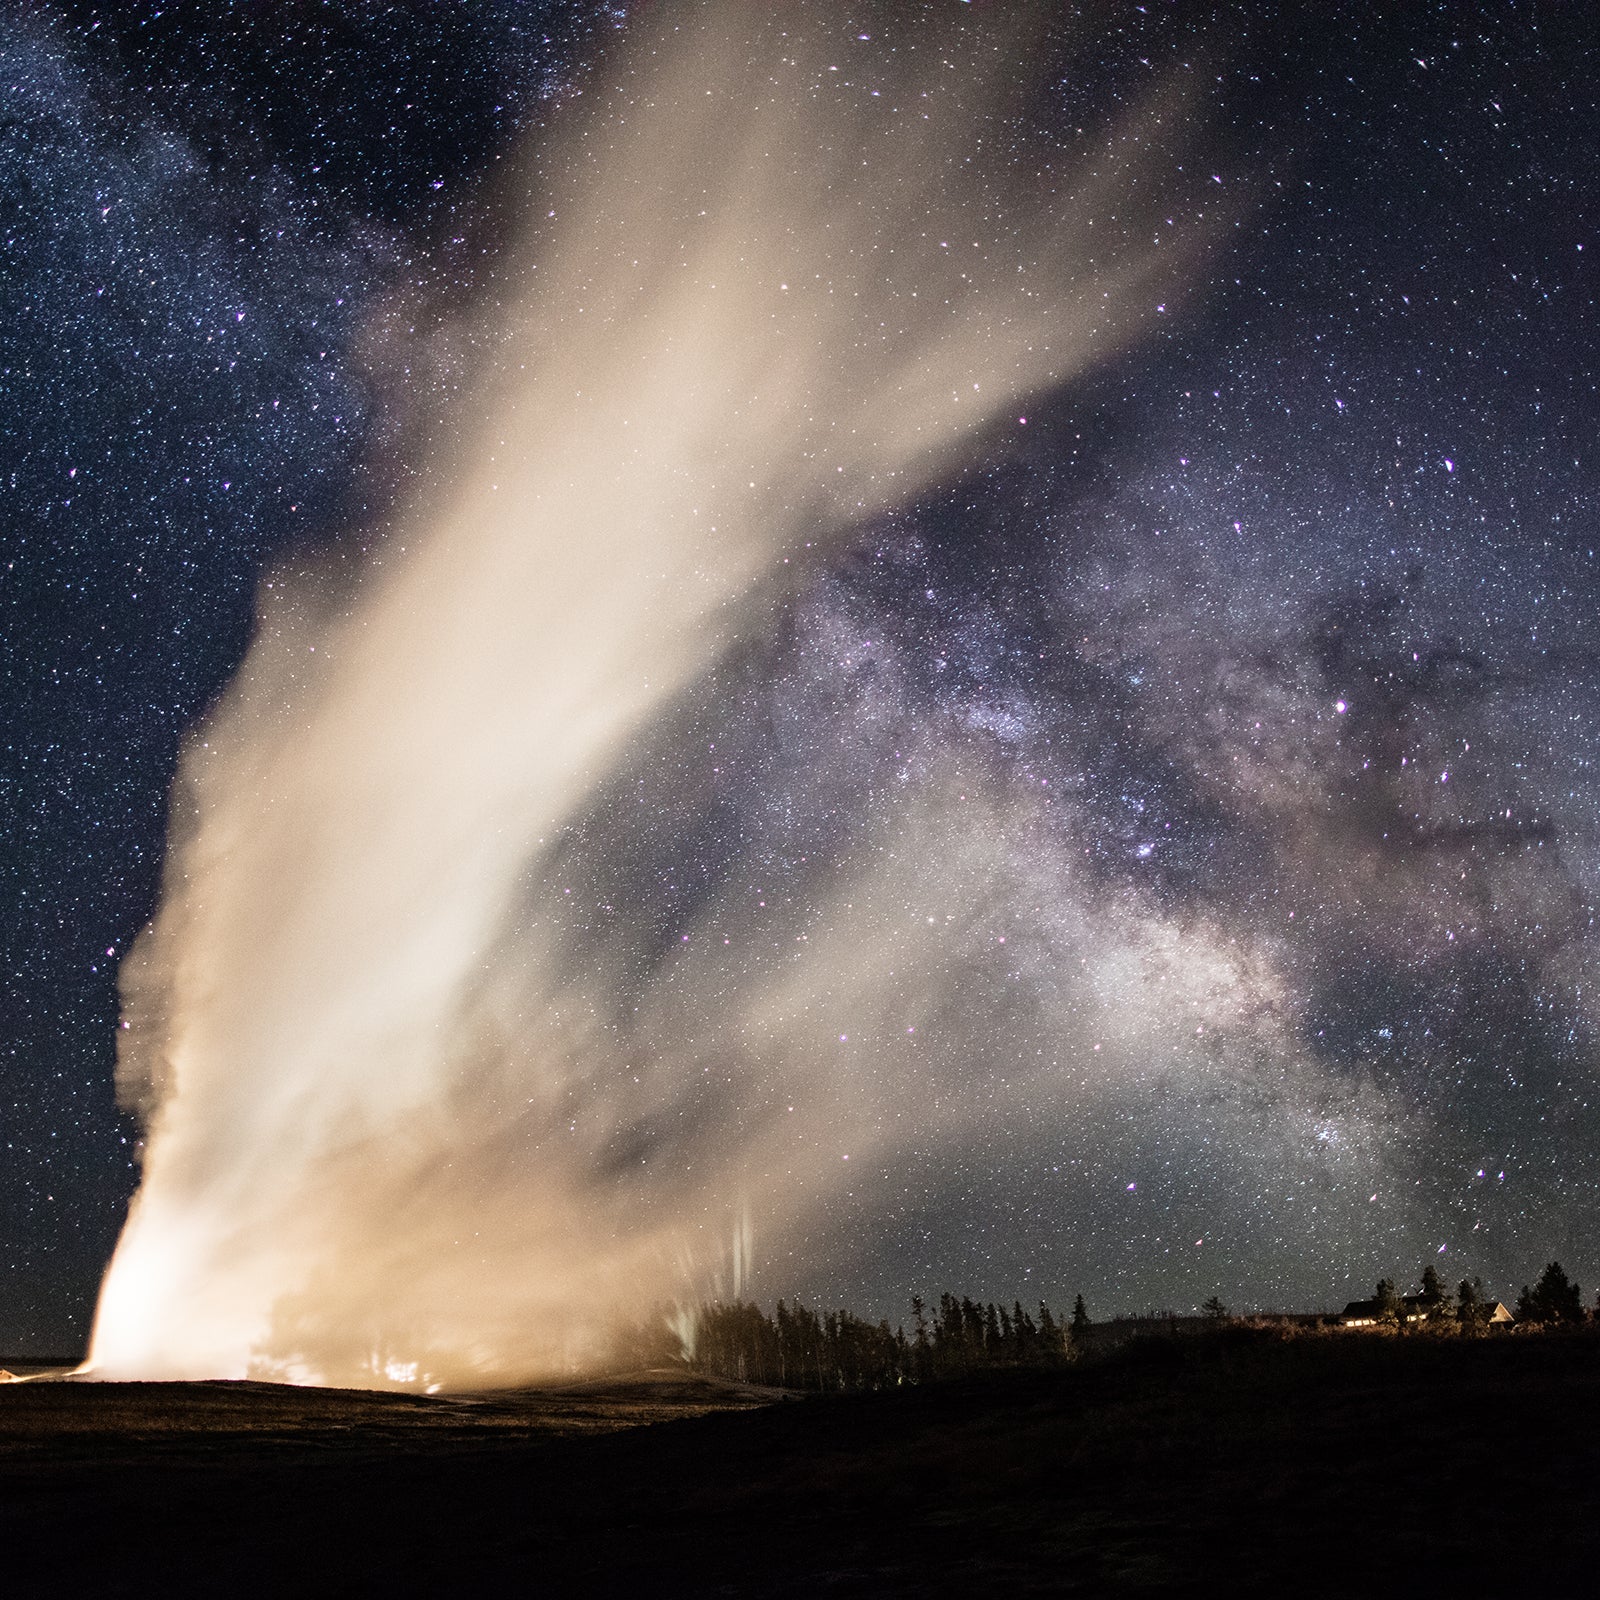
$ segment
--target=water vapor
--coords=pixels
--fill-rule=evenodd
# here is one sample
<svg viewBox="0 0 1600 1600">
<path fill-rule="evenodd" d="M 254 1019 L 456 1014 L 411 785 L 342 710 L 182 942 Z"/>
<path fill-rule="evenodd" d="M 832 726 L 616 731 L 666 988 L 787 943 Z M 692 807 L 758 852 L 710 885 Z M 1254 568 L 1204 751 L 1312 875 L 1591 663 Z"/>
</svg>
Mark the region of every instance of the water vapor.
<svg viewBox="0 0 1600 1600">
<path fill-rule="evenodd" d="M 433 448 L 441 465 L 342 600 L 314 574 L 279 573 L 263 590 L 258 635 L 234 685 L 188 746 L 176 792 L 163 906 L 125 965 L 120 1089 L 147 1123 L 142 1183 L 103 1288 L 89 1364 L 102 1374 L 424 1384 L 512 1380 L 599 1362 L 637 1308 L 739 1287 L 762 1254 L 814 1271 L 830 1203 L 873 1184 L 874 1154 L 970 1141 L 984 1091 L 910 1050 L 944 983 L 930 884 L 1015 874 L 956 821 L 986 803 L 982 775 L 926 767 L 921 799 L 891 821 L 870 815 L 810 883 L 808 906 L 763 906 L 759 838 L 692 903 L 649 895 L 623 864 L 664 817 L 631 799 L 656 766 L 683 772 L 682 806 L 717 760 L 691 710 L 769 649 L 775 621 L 842 538 L 957 476 L 1046 392 L 1126 345 L 1176 294 L 1201 228 L 1169 140 L 1177 97 L 1161 84 L 1072 159 L 1027 137 L 1033 64 L 1071 50 L 1059 27 L 986 13 L 935 23 L 918 8 L 724 4 L 658 7 L 521 161 L 519 221 L 498 279 L 465 313 L 495 354 Z M 1218 957 L 1196 1001 L 1276 1028 L 1269 983 Z M 1006 990 L 963 979 L 961 1005 L 1007 1005 Z M 1087 922 L 1068 939 L 1089 963 L 1096 933 Z"/>
</svg>

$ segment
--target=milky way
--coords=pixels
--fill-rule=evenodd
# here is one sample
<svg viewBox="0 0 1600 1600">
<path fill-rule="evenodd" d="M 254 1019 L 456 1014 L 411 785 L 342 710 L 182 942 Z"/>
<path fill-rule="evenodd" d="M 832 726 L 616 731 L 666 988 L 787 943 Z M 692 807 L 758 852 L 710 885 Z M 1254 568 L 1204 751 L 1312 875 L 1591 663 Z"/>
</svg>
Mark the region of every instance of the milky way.
<svg viewBox="0 0 1600 1600">
<path fill-rule="evenodd" d="M 754 1218 L 750 1286 L 897 1313 L 912 1291 L 1087 1297 L 1096 1309 L 1326 1303 L 1437 1258 L 1506 1296 L 1553 1254 L 1587 1284 L 1596 1276 L 1594 619 L 1593 42 L 1528 7 L 1383 23 L 1332 11 L 1312 39 L 1274 15 L 1109 6 L 1045 98 L 1008 126 L 1014 161 L 1076 162 L 1168 73 L 1183 83 L 1165 138 L 1192 170 L 1170 191 L 1172 236 L 1192 237 L 1199 210 L 1228 220 L 1126 353 L 1033 402 L 949 482 L 865 519 L 737 651 L 689 681 L 526 863 L 498 938 L 504 968 L 535 946 L 624 1061 L 693 1057 L 708 1081 L 678 1151 L 796 1082 L 829 1099 L 813 1123 L 849 1180 L 810 1175 L 795 1214 Z M 459 241 L 493 234 L 495 156 L 538 122 L 619 15 L 540 16 L 510 5 L 456 12 L 423 44 L 409 8 L 349 9 L 332 68 L 413 106 L 434 137 L 386 138 L 381 116 L 291 122 L 271 40 L 242 55 L 202 13 L 171 7 L 161 50 L 138 36 L 156 8 L 29 7 L 7 39 L 6 391 L 9 862 L 6 1177 L 9 1343 L 72 1343 L 131 1185 L 134 1126 L 109 1110 L 114 965 L 151 909 L 174 741 L 233 665 L 256 572 L 270 552 L 379 543 L 397 472 L 376 420 L 395 357 L 393 311 L 444 289 L 493 294 Z M 442 408 L 457 371 L 435 357 L 423 410 Z M 866 80 L 847 53 L 876 16 L 864 7 L 837 46 L 845 75 Z"/>
</svg>

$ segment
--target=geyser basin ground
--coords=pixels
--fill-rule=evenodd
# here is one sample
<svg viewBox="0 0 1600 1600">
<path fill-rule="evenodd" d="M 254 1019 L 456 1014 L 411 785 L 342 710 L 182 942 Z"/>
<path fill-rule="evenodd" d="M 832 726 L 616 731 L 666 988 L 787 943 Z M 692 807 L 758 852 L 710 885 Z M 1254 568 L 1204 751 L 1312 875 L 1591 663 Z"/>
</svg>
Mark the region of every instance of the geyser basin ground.
<svg viewBox="0 0 1600 1600">
<path fill-rule="evenodd" d="M 986 1381 L 693 1416 L 752 1396 L 680 1381 L 484 1397 L 481 1403 L 254 1385 L 20 1385 L 0 1389 L 0 1537 L 11 1594 L 199 1593 L 924 1595 L 958 1583 L 979 1594 L 1334 1591 L 1401 1573 L 1556 1587 L 1593 1572 L 1600 1546 L 1591 1493 L 1600 1459 L 1600 1347 L 1592 1337 L 1437 1341 L 1423 1338 L 1262 1340 L 1245 1331 L 1202 1340 L 1155 1342 L 1056 1374 L 999 1374 Z M 683 1419 L 608 1432 L 630 1409 Z"/>
</svg>

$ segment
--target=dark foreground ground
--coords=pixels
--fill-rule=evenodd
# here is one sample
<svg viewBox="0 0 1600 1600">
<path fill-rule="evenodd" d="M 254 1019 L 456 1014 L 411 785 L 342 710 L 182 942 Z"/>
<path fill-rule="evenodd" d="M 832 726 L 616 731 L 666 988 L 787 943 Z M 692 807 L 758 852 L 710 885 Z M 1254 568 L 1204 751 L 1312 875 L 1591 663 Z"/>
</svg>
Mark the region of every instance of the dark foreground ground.
<svg viewBox="0 0 1600 1600">
<path fill-rule="evenodd" d="M 667 1378 L 552 1392 L 454 1400 L 238 1385 L 0 1385 L 0 1592 L 18 1596 L 186 1595 L 910 1595 L 967 1600 L 986 1595 L 1188 1593 L 1600 1593 L 1600 1339 L 1522 1337 L 1451 1341 L 1349 1337 L 1282 1341 L 1239 1333 L 1163 1341 L 1055 1374 L 1011 1374 L 899 1393 L 770 1402 L 761 1393 Z"/>
</svg>

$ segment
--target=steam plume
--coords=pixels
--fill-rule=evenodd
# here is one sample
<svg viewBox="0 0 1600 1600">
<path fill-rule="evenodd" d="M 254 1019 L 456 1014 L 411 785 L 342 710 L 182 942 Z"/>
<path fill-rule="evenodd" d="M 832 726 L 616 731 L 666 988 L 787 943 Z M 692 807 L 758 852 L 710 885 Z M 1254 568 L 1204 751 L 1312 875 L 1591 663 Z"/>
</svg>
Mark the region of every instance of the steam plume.
<svg viewBox="0 0 1600 1600">
<path fill-rule="evenodd" d="M 1171 191 L 1150 153 L 1170 105 L 1160 90 L 1102 145 L 1095 175 L 1012 154 L 1022 71 L 1043 33 L 982 15 L 940 27 L 883 6 L 881 30 L 829 5 L 661 7 L 662 25 L 636 34 L 525 166 L 528 215 L 509 248 L 515 286 L 476 309 L 498 352 L 445 444 L 436 486 L 405 514 L 346 606 L 320 598 L 317 579 L 283 574 L 263 591 L 259 634 L 233 687 L 187 749 L 177 790 L 163 907 L 125 966 L 120 1089 L 148 1122 L 142 1184 L 103 1288 L 90 1365 L 111 1376 L 274 1376 L 351 1383 L 511 1379 L 597 1360 L 626 1311 L 707 1288 L 735 1237 L 735 1272 L 766 1240 L 803 1250 L 809 1210 L 841 1183 L 841 1155 L 883 1139 L 891 1104 L 919 1105 L 914 1075 L 861 1097 L 805 1019 L 817 984 L 859 989 L 877 1028 L 898 1027 L 897 1001 L 875 988 L 859 927 L 799 965 L 720 969 L 693 944 L 634 983 L 624 1026 L 602 973 L 575 963 L 559 917 L 530 914 L 528 896 L 564 823 L 601 802 L 621 763 L 687 691 L 752 636 L 834 540 L 957 472 L 1026 398 L 1116 349 L 1173 289 L 1183 252 L 1142 223 Z M 877 928 L 909 891 L 860 867 L 860 902 Z M 929 1138 L 961 1108 L 934 1100 L 920 1112 Z"/>
</svg>

